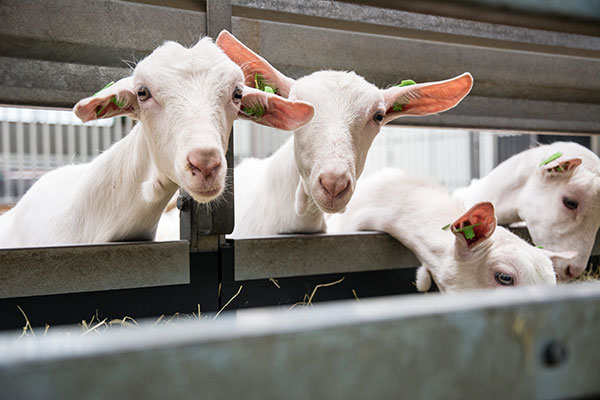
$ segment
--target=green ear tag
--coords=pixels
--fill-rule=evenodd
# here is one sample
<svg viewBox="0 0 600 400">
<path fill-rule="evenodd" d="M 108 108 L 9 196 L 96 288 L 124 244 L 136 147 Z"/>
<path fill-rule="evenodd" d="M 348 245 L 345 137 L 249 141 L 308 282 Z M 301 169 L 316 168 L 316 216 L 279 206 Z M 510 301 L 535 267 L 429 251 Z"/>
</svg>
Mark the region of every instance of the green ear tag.
<svg viewBox="0 0 600 400">
<path fill-rule="evenodd" d="M 111 86 L 116 82 L 112 81 L 109 83 L 104 87 L 93 95 L 94 96 L 101 92 L 103 90 Z"/>
<path fill-rule="evenodd" d="M 265 84 L 264 78 L 260 74 L 256 73 L 254 79 L 255 84 L 255 88 L 265 92 L 275 94 L 277 93 L 277 89 L 272 87 Z"/>
<path fill-rule="evenodd" d="M 467 227 L 469 228 L 464 231 L 465 237 L 467 239 L 471 239 L 475 237 L 474 231 L 472 227 Z"/>
<path fill-rule="evenodd" d="M 402 87 L 407 86 L 414 85 L 417 83 L 416 82 L 410 79 L 406 80 L 402 80 L 400 84 L 396 85 L 396 87 Z M 403 104 L 398 103 L 394 103 L 392 109 L 397 112 L 402 111 L 403 105 Z"/>
<path fill-rule="evenodd" d="M 544 249 L 544 246 L 536 246 L 536 248 L 543 249 Z"/>
<path fill-rule="evenodd" d="M 446 225 L 440 229 L 444 230 L 449 230 L 451 224 L 448 224 Z"/>
<path fill-rule="evenodd" d="M 126 100 L 119 101 L 116 96 L 112 96 L 109 102 L 113 103 L 113 104 L 119 108 L 121 108 L 125 106 L 126 102 Z M 97 117 L 105 110 L 109 103 L 106 103 L 101 109 L 97 111 L 96 115 Z"/>
<path fill-rule="evenodd" d="M 481 222 L 473 225 L 468 225 L 456 230 L 456 232 L 464 232 L 466 240 L 467 239 L 471 239 L 475 237 L 474 229 L 473 228 L 477 226 L 481 225 Z"/>
<path fill-rule="evenodd" d="M 406 86 L 415 85 L 416 83 L 416 82 L 410 79 L 406 80 L 402 80 L 400 84 L 396 85 L 398 87 L 402 87 Z"/>
<path fill-rule="evenodd" d="M 265 110 L 263 106 L 260 104 L 258 104 L 253 107 L 244 107 L 242 111 L 248 116 L 253 117 L 260 118 L 265 114 Z"/>
<path fill-rule="evenodd" d="M 562 152 L 559 152 L 555 153 L 540 163 L 539 166 L 547 165 L 549 163 L 557 159 L 563 155 L 563 153 Z"/>
<path fill-rule="evenodd" d="M 126 104 L 126 100 L 124 99 L 120 101 L 118 100 L 116 96 L 113 96 L 110 101 L 118 107 L 118 108 L 122 108 Z"/>
</svg>

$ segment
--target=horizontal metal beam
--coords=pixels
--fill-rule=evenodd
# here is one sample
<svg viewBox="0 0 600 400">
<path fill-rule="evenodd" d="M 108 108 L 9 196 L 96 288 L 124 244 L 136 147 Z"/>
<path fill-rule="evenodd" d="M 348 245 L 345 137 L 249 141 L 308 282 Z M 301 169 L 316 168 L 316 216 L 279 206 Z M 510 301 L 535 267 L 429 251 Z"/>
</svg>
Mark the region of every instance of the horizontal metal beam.
<svg viewBox="0 0 600 400">
<path fill-rule="evenodd" d="M 4 397 L 14 399 L 68 399 L 120 397 L 154 399 L 193 397 L 223 399 L 253 397 L 268 399 L 342 398 L 347 399 L 397 399 L 400 393 L 409 393 L 413 399 L 516 398 L 572 398 L 599 395 L 600 387 L 596 367 L 600 352 L 597 342 L 600 335 L 600 282 L 552 287 L 535 287 L 446 295 L 434 294 L 326 304 L 309 310 L 285 311 L 262 309 L 244 311 L 217 319 L 157 326 L 146 325 L 140 329 L 121 329 L 83 336 L 50 330 L 47 335 L 26 338 L 15 344 L 19 332 L 0 336 L 0 384 Z"/>
<path fill-rule="evenodd" d="M 351 234 L 337 235 L 326 234 L 280 235 L 234 240 L 234 279 L 238 281 L 276 278 L 295 277 L 326 274 L 345 273 L 414 268 L 419 267 L 421 264 L 412 252 L 402 244 L 387 234 L 375 232 L 356 232 Z M 531 238 L 526 228 L 509 228 L 516 234 L 531 243 Z M 592 256 L 600 255 L 600 233 L 597 233 Z"/>
<path fill-rule="evenodd" d="M 118 67 L 122 67 L 125 61 L 134 62 L 145 56 L 165 41 L 173 40 L 185 45 L 192 45 L 206 33 L 206 14 L 201 12 L 139 4 L 126 1 L 102 0 L 83 2 L 76 0 L 3 0 L 0 4 L 0 55 L 21 58 Z"/>
<path fill-rule="evenodd" d="M 131 74 L 128 68 L 98 66 L 7 57 L 0 57 L 0 104 L 47 107 L 52 108 L 72 108 L 76 102 L 95 93 L 109 82 L 116 81 Z"/>
<path fill-rule="evenodd" d="M 234 244 L 235 280 L 243 280 L 277 278 L 312 275 L 418 267 L 420 263 L 410 251 L 393 238 L 385 234 L 370 232 L 358 232 L 348 235 L 309 234 L 305 235 L 283 235 L 246 239 L 235 239 Z"/>
<path fill-rule="evenodd" d="M 129 66 L 148 54 L 165 41 L 172 40 L 190 46 L 206 33 L 206 13 L 140 4 L 123 1 L 105 0 L 82 2 L 75 0 L 33 0 L 25 2 L 14 0 L 0 1 L 0 104 L 13 105 L 70 108 L 79 100 L 92 94 L 112 80 L 117 80 L 130 74 Z"/>
<path fill-rule="evenodd" d="M 290 76 L 299 77 L 320 69 L 354 70 L 382 88 L 406 78 L 422 81 L 443 79 L 468 71 L 475 76 L 475 85 L 471 95 L 455 109 L 438 116 L 402 119 L 401 123 L 411 125 L 575 133 L 599 133 L 600 127 L 600 38 L 455 19 L 334 1 L 298 2 L 287 0 L 233 0 L 232 31 L 244 42 Z M 73 0 L 30 1 L 25 3 L 10 0 L 0 3 L 0 27 L 0 103 L 60 107 L 70 107 L 80 98 L 93 92 L 106 83 L 127 73 L 122 61 L 141 58 L 167 38 L 191 45 L 206 29 L 206 13 L 144 4 L 106 0 L 82 4 Z"/>
<path fill-rule="evenodd" d="M 379 7 L 374 7 L 367 4 L 356 4 L 327 0 L 298 1 L 294 0 L 232 0 L 234 15 L 242 17 L 318 26 L 338 29 L 368 31 L 372 33 L 390 33 L 390 28 L 394 28 L 399 36 L 411 37 L 430 40 L 477 45 L 484 45 L 504 47 L 517 45 L 553 53 L 569 53 L 583 55 L 600 52 L 600 38 L 597 37 L 533 29 L 437 16 Z M 358 30 L 356 24 L 366 24 Z"/>
<path fill-rule="evenodd" d="M 94 245 L 82 245 L 63 247 L 20 248 L 0 250 L 0 298 L 8 298 L 97 291 L 185 284 L 190 283 L 189 246 L 185 240 L 175 242 L 149 242 L 113 243 Z"/>
</svg>

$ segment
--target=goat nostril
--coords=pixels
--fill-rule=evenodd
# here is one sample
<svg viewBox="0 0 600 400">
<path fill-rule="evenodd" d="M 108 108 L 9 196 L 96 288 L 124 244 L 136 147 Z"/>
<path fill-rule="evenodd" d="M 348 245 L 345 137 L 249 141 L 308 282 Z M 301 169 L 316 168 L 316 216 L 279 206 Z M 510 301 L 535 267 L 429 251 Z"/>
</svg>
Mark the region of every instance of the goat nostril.
<svg viewBox="0 0 600 400">
<path fill-rule="evenodd" d="M 200 172 L 206 179 L 215 171 L 220 167 L 221 163 L 221 158 L 217 151 L 199 151 L 192 153 L 188 156 L 188 160 L 189 168 L 193 176 L 196 172 Z"/>
<path fill-rule="evenodd" d="M 333 178 L 326 176 L 318 178 L 321 185 L 325 190 L 332 198 L 335 198 L 347 189 L 351 181 L 337 178 Z"/>
<path fill-rule="evenodd" d="M 570 264 L 568 267 L 567 265 L 566 272 L 565 270 L 566 274 L 566 275 L 569 279 L 573 278 L 572 266 L 571 268 Z"/>
</svg>

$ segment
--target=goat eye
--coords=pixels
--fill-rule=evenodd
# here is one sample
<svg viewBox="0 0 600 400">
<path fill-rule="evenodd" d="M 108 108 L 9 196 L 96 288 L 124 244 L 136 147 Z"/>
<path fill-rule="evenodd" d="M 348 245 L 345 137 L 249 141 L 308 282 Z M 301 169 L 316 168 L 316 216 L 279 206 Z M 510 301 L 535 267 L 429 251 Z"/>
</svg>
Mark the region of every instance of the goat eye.
<svg viewBox="0 0 600 400">
<path fill-rule="evenodd" d="M 238 87 L 236 87 L 233 93 L 233 97 L 232 97 L 234 101 L 239 101 L 241 100 L 243 96 L 242 91 L 243 90 Z"/>
<path fill-rule="evenodd" d="M 384 117 L 384 113 L 381 111 L 377 111 L 374 115 L 373 119 L 377 124 L 381 124 L 383 121 Z"/>
<path fill-rule="evenodd" d="M 563 203 L 568 209 L 573 210 L 577 209 L 578 205 L 578 201 L 565 196 L 564 196 L 562 200 Z"/>
<path fill-rule="evenodd" d="M 496 272 L 495 275 L 495 279 L 498 284 L 505 286 L 510 286 L 514 285 L 514 281 L 513 277 L 509 274 L 502 272 Z"/>
<path fill-rule="evenodd" d="M 137 95 L 139 100 L 141 101 L 145 101 L 151 98 L 153 96 L 152 95 L 148 88 L 144 86 L 141 86 L 137 91 Z"/>
</svg>

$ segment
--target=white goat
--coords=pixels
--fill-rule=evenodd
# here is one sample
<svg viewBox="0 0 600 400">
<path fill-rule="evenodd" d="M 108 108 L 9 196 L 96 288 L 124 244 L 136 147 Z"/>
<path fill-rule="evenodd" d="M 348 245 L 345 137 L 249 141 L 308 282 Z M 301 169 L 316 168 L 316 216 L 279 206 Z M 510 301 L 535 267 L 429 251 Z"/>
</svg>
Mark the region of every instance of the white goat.
<svg viewBox="0 0 600 400">
<path fill-rule="evenodd" d="M 453 196 L 468 206 L 480 201 L 490 201 L 495 204 L 499 223 L 505 225 L 521 221 L 525 222 L 535 244 L 554 251 L 575 251 L 577 255 L 573 260 L 555 260 L 555 268 L 561 279 L 566 280 L 579 276 L 586 267 L 600 223 L 600 159 L 592 152 L 579 144 L 568 142 L 557 142 L 550 145 L 539 146 L 520 153 L 503 162 L 485 177 L 474 181 L 467 187 L 456 190 Z M 553 155 L 563 154 L 549 163 L 543 163 Z"/>
<path fill-rule="evenodd" d="M 423 264 L 417 271 L 417 289 L 426 292 L 430 287 L 432 277 L 442 293 L 469 289 L 544 283 L 555 284 L 556 280 L 550 257 L 564 257 L 570 254 L 559 254 L 535 248 L 502 227 L 497 227 L 493 204 L 486 202 L 478 203 L 468 211 L 443 188 L 430 180 L 407 176 L 404 172 L 394 169 L 385 169 L 379 173 L 360 180 L 356 192 L 345 213 L 328 216 L 328 232 L 335 233 L 363 230 L 372 230 L 386 232 L 408 247 Z"/>
<path fill-rule="evenodd" d="M 296 232 L 323 232 L 326 228 L 323 213 L 336 213 L 342 211 L 352 196 L 357 179 L 362 172 L 369 147 L 381 126 L 401 116 L 424 116 L 448 110 L 458 104 L 471 90 L 473 80 L 470 74 L 466 73 L 450 80 L 380 90 L 353 72 L 320 71 L 296 80 L 285 76 L 227 32 L 223 30 L 216 42 L 232 60 L 242 67 L 247 85 L 254 86 L 257 77 L 281 95 L 290 99 L 307 101 L 315 106 L 315 116 L 310 123 L 294 132 L 294 136 L 268 159 L 247 159 L 235 169 L 235 201 L 236 223 L 232 237 L 238 237 Z"/>
<path fill-rule="evenodd" d="M 161 213 L 179 185 L 197 201 L 208 202 L 218 197 L 225 187 L 226 161 L 224 155 L 232 125 L 241 108 L 261 106 L 264 113 L 252 117 L 255 121 L 278 128 L 295 129 L 310 120 L 314 109 L 307 103 L 289 101 L 278 96 L 244 86 L 243 72 L 207 37 L 189 49 L 173 42 L 165 43 L 137 65 L 132 75 L 77 103 L 73 111 L 84 121 L 125 114 L 140 121 L 128 135 L 88 164 L 66 166 L 50 172 L 39 180 L 13 209 L 0 217 L 0 246 L 5 247 L 152 239 Z"/>
</svg>

